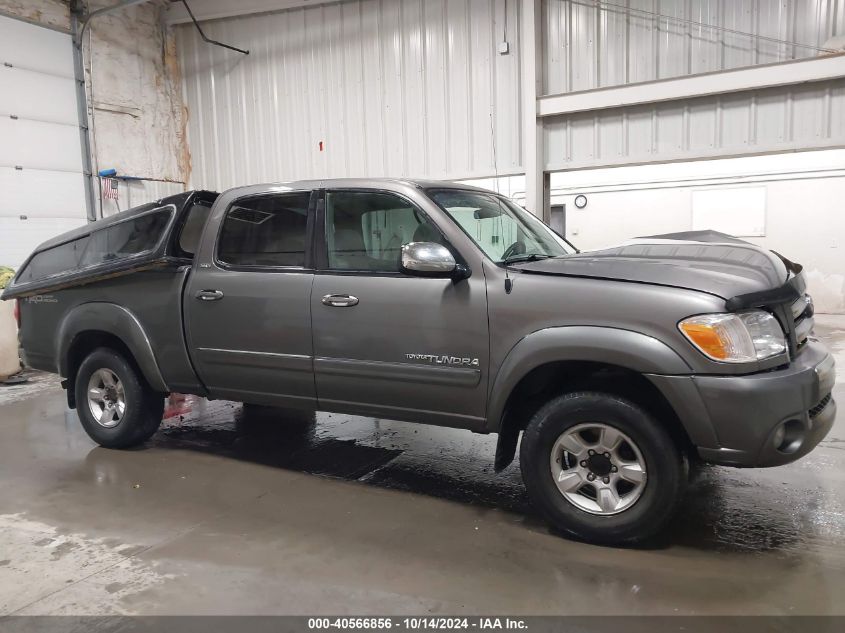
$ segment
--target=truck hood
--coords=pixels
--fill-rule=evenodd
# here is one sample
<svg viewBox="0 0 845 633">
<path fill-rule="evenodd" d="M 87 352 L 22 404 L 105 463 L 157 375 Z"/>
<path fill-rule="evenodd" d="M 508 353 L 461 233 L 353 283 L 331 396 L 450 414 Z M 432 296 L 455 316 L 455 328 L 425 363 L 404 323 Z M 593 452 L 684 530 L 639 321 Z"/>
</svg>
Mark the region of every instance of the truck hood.
<svg viewBox="0 0 845 633">
<path fill-rule="evenodd" d="M 521 262 L 512 266 L 528 273 L 573 276 L 663 285 L 705 292 L 727 299 L 773 289 L 785 285 L 791 272 L 800 273 L 800 267 L 774 253 L 728 235 L 712 231 L 695 231 L 636 238 L 616 247 L 532 262 Z"/>
</svg>

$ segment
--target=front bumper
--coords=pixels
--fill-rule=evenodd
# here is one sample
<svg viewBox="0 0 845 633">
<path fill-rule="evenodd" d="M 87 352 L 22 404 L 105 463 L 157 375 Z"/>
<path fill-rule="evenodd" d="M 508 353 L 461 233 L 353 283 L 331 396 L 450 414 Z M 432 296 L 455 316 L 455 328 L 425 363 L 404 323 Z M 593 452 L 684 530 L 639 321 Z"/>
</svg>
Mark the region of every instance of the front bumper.
<svg viewBox="0 0 845 633">
<path fill-rule="evenodd" d="M 836 405 L 831 394 L 835 381 L 834 360 L 823 344 L 811 339 L 789 366 L 783 369 L 742 376 L 651 377 L 653 381 L 667 396 L 704 461 L 731 466 L 752 467 L 776 466 L 794 461 L 811 451 L 828 434 L 836 415 Z M 791 435 L 800 439 L 778 450 L 775 436 L 780 426 L 787 422 Z"/>
</svg>

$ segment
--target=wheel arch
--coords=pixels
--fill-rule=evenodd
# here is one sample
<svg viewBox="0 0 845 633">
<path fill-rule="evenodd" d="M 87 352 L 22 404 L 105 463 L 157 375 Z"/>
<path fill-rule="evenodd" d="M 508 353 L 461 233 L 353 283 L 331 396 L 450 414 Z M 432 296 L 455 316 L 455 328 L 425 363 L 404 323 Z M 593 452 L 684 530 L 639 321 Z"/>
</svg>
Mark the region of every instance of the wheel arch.
<svg viewBox="0 0 845 633">
<path fill-rule="evenodd" d="M 63 320 L 56 334 L 56 348 L 60 375 L 67 378 L 66 386 L 69 406 L 75 407 L 74 386 L 79 367 L 86 356 L 96 347 L 109 347 L 122 353 L 152 389 L 167 393 L 168 388 L 163 378 L 150 341 L 136 317 L 124 307 L 109 303 L 95 302 L 76 306 Z"/>
<path fill-rule="evenodd" d="M 487 419 L 487 430 L 499 434 L 494 469 L 500 471 L 512 462 L 520 433 L 536 410 L 551 397 L 573 390 L 593 390 L 609 392 L 626 398 L 648 410 L 665 425 L 677 443 L 685 449 L 693 445 L 675 410 L 661 390 L 649 379 L 648 374 L 687 374 L 691 369 L 677 353 L 661 341 L 641 333 L 614 328 L 590 326 L 571 326 L 540 330 L 525 337 L 511 350 L 503 363 L 492 386 Z"/>
</svg>

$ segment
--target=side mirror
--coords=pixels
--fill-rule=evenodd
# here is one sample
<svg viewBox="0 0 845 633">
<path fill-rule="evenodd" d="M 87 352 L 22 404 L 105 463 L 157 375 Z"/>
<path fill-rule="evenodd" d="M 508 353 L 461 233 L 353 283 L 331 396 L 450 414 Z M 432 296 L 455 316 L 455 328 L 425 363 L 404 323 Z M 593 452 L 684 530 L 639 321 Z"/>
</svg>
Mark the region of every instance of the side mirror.
<svg viewBox="0 0 845 633">
<path fill-rule="evenodd" d="M 458 266 L 455 259 L 451 253 L 445 246 L 432 242 L 412 242 L 402 246 L 401 253 L 401 269 L 404 273 L 417 276 L 432 277 L 450 277 L 454 275 Z"/>
</svg>

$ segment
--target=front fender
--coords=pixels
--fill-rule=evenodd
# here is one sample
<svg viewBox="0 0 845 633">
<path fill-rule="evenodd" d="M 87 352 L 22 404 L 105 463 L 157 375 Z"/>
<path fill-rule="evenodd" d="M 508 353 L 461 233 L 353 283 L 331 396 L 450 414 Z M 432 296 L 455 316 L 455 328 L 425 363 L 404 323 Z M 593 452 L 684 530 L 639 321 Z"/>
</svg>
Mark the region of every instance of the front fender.
<svg viewBox="0 0 845 633">
<path fill-rule="evenodd" d="M 534 369 L 548 363 L 564 361 L 596 362 L 614 365 L 643 374 L 662 374 L 677 375 L 690 373 L 691 368 L 672 348 L 655 338 L 638 332 L 609 327 L 591 326 L 564 326 L 538 330 L 524 337 L 509 352 L 499 369 L 489 394 L 486 427 L 486 431 L 495 433 L 499 431 L 508 397 L 520 381 Z"/>
<path fill-rule="evenodd" d="M 77 306 L 67 313 L 56 333 L 55 346 L 61 376 L 68 376 L 68 353 L 73 342 L 78 335 L 86 331 L 98 331 L 110 334 L 118 338 L 128 347 L 149 385 L 155 390 L 165 392 L 169 391 L 160 371 L 159 366 L 150 342 L 140 323 L 133 313 L 124 307 L 115 304 L 103 302 L 92 302 Z"/>
</svg>

